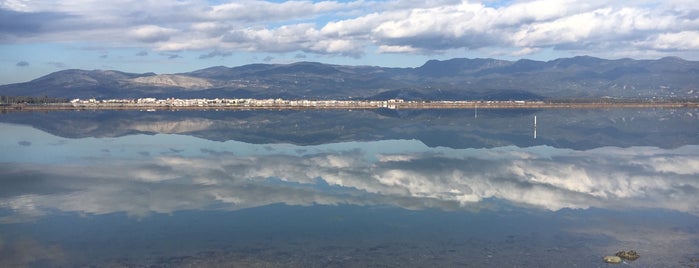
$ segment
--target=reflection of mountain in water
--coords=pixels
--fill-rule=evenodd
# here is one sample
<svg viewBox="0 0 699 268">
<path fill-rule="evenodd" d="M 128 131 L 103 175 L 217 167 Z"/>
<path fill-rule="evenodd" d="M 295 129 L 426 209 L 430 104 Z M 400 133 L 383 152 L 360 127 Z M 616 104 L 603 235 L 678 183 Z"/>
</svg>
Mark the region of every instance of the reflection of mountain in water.
<svg viewBox="0 0 699 268">
<path fill-rule="evenodd" d="M 695 122 L 664 113 L 655 115 L 673 124 L 660 124 L 659 131 L 646 124 L 650 137 L 685 131 L 689 145 L 670 149 L 651 147 L 607 147 L 588 150 L 562 149 L 544 146 L 473 149 L 429 148 L 417 140 L 386 140 L 298 146 L 286 144 L 253 144 L 235 141 L 217 142 L 184 135 L 127 135 L 115 138 L 64 139 L 27 126 L 0 123 L 0 235 L 4 241 L 4 267 L 18 267 L 18 256 L 44 256 L 39 265 L 93 266 L 171 266 L 194 263 L 221 266 L 221 259 L 241 259 L 237 252 L 246 252 L 253 256 L 273 256 L 272 261 L 304 260 L 299 266 L 315 266 L 318 260 L 330 260 L 320 266 L 334 266 L 336 256 L 349 256 L 359 266 L 409 266 L 415 263 L 413 256 L 424 256 L 420 265 L 506 267 L 518 265 L 540 267 L 576 266 L 593 267 L 602 264 L 599 254 L 633 247 L 644 255 L 634 265 L 645 267 L 670 267 L 687 258 L 686 252 L 696 252 L 698 237 L 699 191 L 699 146 L 693 138 L 696 128 L 662 129 L 674 124 Z M 209 129 L 251 135 L 265 131 L 245 131 L 247 125 L 282 127 L 326 114 L 315 112 L 224 113 L 198 118 L 195 113 L 176 113 L 182 120 L 167 113 L 131 113 L 138 120 L 129 120 L 126 113 L 74 113 L 72 118 L 37 114 L 16 114 L 0 118 L 18 120 L 18 116 L 38 122 L 58 121 L 52 124 L 35 124 L 85 136 L 97 133 L 115 135 L 119 126 L 133 127 L 125 132 L 209 133 Z M 474 123 L 464 126 L 464 120 L 443 121 L 463 114 L 400 111 L 388 117 L 365 111 L 345 114 L 358 119 L 345 137 L 319 127 L 312 129 L 336 140 L 349 139 L 363 135 L 371 139 L 400 135 L 413 136 L 432 128 L 436 132 L 465 132 L 473 137 L 471 130 L 490 131 L 495 125 L 513 130 L 531 119 L 531 111 L 511 111 L 513 115 L 488 115 L 488 124 Z M 639 137 L 636 124 L 651 122 L 640 112 L 608 111 L 612 125 L 624 126 L 596 136 L 599 127 L 584 124 L 604 121 L 586 111 L 576 111 L 578 117 L 534 111 L 537 116 L 548 119 L 562 116 L 568 120 L 547 129 L 586 130 L 603 145 L 605 137 Z M 22 237 L 35 238 L 43 244 L 21 242 Z M 569 139 L 573 143 L 586 139 L 580 134 Z M 339 125 L 326 120 L 314 122 L 326 126 Z M 208 253 L 181 257 L 187 251 Z M 87 128 L 70 132 L 71 124 Z M 569 252 L 584 252 L 571 258 Z M 283 114 L 294 120 L 285 123 Z M 365 121 L 378 124 L 367 128 Z M 237 127 L 220 127 L 225 122 Z M 510 136 L 527 136 L 524 131 Z M 373 262 L 378 258 L 389 262 Z"/>
<path fill-rule="evenodd" d="M 365 206 L 389 206 L 410 209 L 435 209 L 448 210 L 498 208 L 500 202 L 555 211 L 566 208 L 581 209 L 593 207 L 615 209 L 659 208 L 699 215 L 699 180 L 699 146 L 691 145 L 670 149 L 651 147 L 607 147 L 581 151 L 543 146 L 520 148 L 511 146 L 486 149 L 429 148 L 414 140 L 390 140 L 298 146 L 285 144 L 252 144 L 233 141 L 215 142 L 181 135 L 127 136 L 118 138 L 65 140 L 28 127 L 3 124 L 4 132 L 0 132 L 0 147 L 5 149 L 5 155 L 0 156 L 0 208 L 12 207 L 14 216 L 0 216 L 0 223 L 31 220 L 54 211 L 64 211 L 97 214 L 120 212 L 143 216 L 152 212 L 167 213 L 184 210 L 213 209 L 237 210 L 279 203 L 291 205 L 328 205 L 349 204 Z M 16 145 L 19 137 L 32 141 L 30 146 Z"/>
<path fill-rule="evenodd" d="M 689 144 L 696 144 L 699 139 L 696 129 L 699 113 L 696 109 L 622 109 L 588 110 L 547 110 L 479 109 L 477 119 L 473 110 L 396 110 L 380 109 L 351 111 L 341 110 L 302 110 L 280 111 L 261 110 L 247 111 L 162 111 L 156 112 L 122 111 L 96 111 L 36 113 L 11 113 L 0 116 L 0 121 L 13 123 L 28 124 L 56 135 L 69 138 L 90 137 L 115 137 L 138 133 L 154 134 L 161 133 L 189 135 L 216 141 L 234 140 L 255 143 L 290 143 L 304 145 L 352 141 L 369 141 L 391 139 L 418 139 L 430 147 L 441 146 L 455 148 L 486 148 L 510 145 L 525 147 L 535 145 L 547 145 L 564 148 L 585 149 L 606 146 L 652 146 L 671 148 Z M 538 138 L 533 140 L 533 115 L 538 117 Z"/>
</svg>

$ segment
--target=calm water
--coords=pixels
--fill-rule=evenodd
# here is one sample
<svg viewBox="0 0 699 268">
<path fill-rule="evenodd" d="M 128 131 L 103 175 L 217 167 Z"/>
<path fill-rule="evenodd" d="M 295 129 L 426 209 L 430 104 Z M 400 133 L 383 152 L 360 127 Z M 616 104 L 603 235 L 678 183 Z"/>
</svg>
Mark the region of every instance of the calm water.
<svg viewBox="0 0 699 268">
<path fill-rule="evenodd" d="M 436 110 L 405 111 L 381 110 L 343 111 L 126 111 L 11 113 L 0 116 L 0 267 L 107 266 L 168 266 L 343 267 L 389 266 L 404 267 L 606 267 L 601 258 L 621 250 L 636 250 L 642 257 L 625 265 L 636 267 L 699 266 L 699 109 L 614 109 L 610 110 Z"/>
</svg>

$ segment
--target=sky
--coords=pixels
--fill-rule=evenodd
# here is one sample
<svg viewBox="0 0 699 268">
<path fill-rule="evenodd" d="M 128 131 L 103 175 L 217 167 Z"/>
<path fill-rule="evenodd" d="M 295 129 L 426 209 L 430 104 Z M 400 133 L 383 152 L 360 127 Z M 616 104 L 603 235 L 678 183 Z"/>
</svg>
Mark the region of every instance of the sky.
<svg viewBox="0 0 699 268">
<path fill-rule="evenodd" d="M 364 65 L 391 67 L 417 67 L 430 59 L 479 58 L 551 60 L 557 58 L 587 55 L 610 59 L 622 58 L 655 59 L 667 56 L 675 56 L 690 60 L 699 60 L 699 0 L 647 0 L 625 1 L 601 0 L 492 0 L 470 1 L 435 0 L 382 1 L 360 0 L 356 1 L 158 0 L 0 0 L 0 84 L 23 82 L 63 69 L 107 69 L 138 73 L 171 73 L 186 72 L 213 66 L 237 66 L 254 63 L 288 63 L 302 61 L 314 61 L 333 64 Z"/>
</svg>

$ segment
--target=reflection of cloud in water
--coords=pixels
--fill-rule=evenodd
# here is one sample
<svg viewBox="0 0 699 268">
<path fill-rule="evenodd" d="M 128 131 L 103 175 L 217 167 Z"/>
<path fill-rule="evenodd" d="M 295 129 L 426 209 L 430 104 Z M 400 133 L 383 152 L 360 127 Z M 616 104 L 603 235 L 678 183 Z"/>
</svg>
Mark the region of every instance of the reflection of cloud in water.
<svg viewBox="0 0 699 268">
<path fill-rule="evenodd" d="M 695 249 L 699 240 L 699 228 L 696 224 L 696 218 L 689 215 L 669 211 L 649 213 L 641 213 L 635 212 L 625 213 L 621 217 L 619 213 L 613 212 L 594 211 L 594 214 L 590 213 L 587 217 L 583 216 L 584 220 L 571 222 L 566 229 L 571 232 L 591 236 L 601 236 L 610 238 L 609 241 L 616 241 L 603 245 L 603 252 L 613 253 L 625 249 L 636 249 L 646 261 L 653 260 L 639 267 L 669 267 L 667 264 L 680 262 L 686 258 L 688 253 Z"/>
<path fill-rule="evenodd" d="M 171 148 L 169 149 L 171 153 L 178 154 L 184 151 L 184 149 L 181 149 Z"/>
<path fill-rule="evenodd" d="M 500 199 L 524 206 L 548 209 L 601 207 L 614 209 L 637 208 L 660 208 L 698 214 L 699 194 L 699 146 L 687 146 L 672 150 L 645 147 L 619 148 L 611 147 L 582 151 L 545 147 L 453 150 L 447 149 L 416 153 L 389 153 L 368 156 L 366 148 L 341 150 L 335 153 L 294 154 L 250 155 L 244 156 L 205 149 L 200 157 L 162 156 L 147 160 L 97 160 L 77 165 L 2 164 L 0 178 L 5 178 L 12 174 L 38 174 L 43 177 L 41 186 L 58 185 L 72 190 L 48 194 L 37 192 L 38 183 L 11 188 L 19 191 L 0 195 L 0 208 L 9 208 L 26 217 L 42 215 L 44 210 L 51 209 L 97 214 L 124 211 L 133 215 L 144 215 L 151 212 L 165 213 L 188 209 L 237 209 L 279 203 L 298 205 L 321 204 L 391 205 L 414 209 L 428 208 L 455 209 L 460 207 L 477 208 L 487 199 Z M 2 221 L 16 220 L 16 215 Z"/>
<path fill-rule="evenodd" d="M 31 146 L 32 143 L 29 141 L 18 141 L 18 145 L 23 146 Z"/>
<path fill-rule="evenodd" d="M 61 264 L 65 257 L 65 254 L 61 248 L 57 246 L 45 246 L 34 240 L 30 239 L 22 239 L 5 244 L 0 236 L 0 267 L 33 267 L 40 262 L 48 262 L 56 264 Z"/>
</svg>

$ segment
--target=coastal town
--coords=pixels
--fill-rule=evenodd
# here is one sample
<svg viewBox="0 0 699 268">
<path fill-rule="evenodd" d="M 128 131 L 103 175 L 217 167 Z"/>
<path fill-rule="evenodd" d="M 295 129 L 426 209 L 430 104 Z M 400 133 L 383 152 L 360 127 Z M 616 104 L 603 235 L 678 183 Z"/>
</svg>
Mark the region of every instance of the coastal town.
<svg viewBox="0 0 699 268">
<path fill-rule="evenodd" d="M 204 98 L 186 99 L 169 98 L 165 99 L 149 98 L 139 98 L 137 99 L 108 99 L 104 100 L 90 99 L 85 100 L 77 99 L 70 100 L 70 104 L 75 107 L 88 107 L 92 106 L 109 107 L 144 107 L 170 107 L 174 108 L 181 107 L 306 107 L 310 108 L 315 107 L 356 107 L 379 108 L 395 108 L 400 104 L 407 103 L 401 99 L 393 99 L 384 101 L 354 100 L 289 100 L 278 98 L 274 99 L 230 98 L 222 98 L 208 99 Z M 455 104 L 464 102 L 454 102 Z"/>
<path fill-rule="evenodd" d="M 164 110 L 184 110 L 199 109 L 203 110 L 218 109 L 324 109 L 465 109 L 492 108 L 632 108 L 650 108 L 655 107 L 662 108 L 699 107 L 699 102 L 693 101 L 639 100 L 591 99 L 577 100 L 573 99 L 551 100 L 544 101 L 540 100 L 407 100 L 399 99 L 377 100 L 308 100 L 304 99 L 292 100 L 287 99 L 217 98 L 212 99 L 202 98 L 187 99 L 173 98 L 160 99 L 156 98 L 112 99 L 92 99 L 75 99 L 63 102 L 35 103 L 23 103 L 1 104 L 0 108 L 4 111 L 19 110 L 143 110 L 147 111 Z"/>
</svg>

